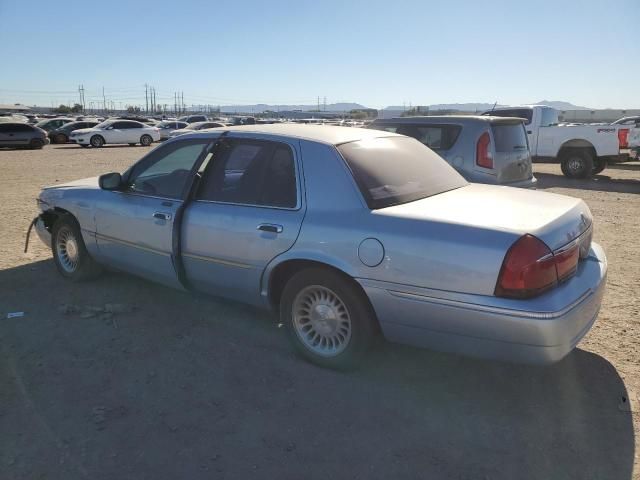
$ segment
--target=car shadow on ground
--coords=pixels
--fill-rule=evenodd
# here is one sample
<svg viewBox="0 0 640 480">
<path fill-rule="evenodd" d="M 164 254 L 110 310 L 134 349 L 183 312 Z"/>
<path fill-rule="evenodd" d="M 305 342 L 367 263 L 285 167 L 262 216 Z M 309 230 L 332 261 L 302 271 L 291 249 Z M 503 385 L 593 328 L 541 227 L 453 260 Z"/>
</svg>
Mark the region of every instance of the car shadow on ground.
<svg viewBox="0 0 640 480">
<path fill-rule="evenodd" d="M 124 274 L 109 273 L 94 282 L 73 284 L 60 279 L 49 260 L 0 271 L 0 429 L 2 436 L 0 460 L 7 478 L 205 478 L 485 478 L 498 479 L 583 478 L 631 479 L 634 457 L 634 437 L 631 413 L 623 411 L 626 388 L 616 369 L 603 357 L 579 349 L 554 366 L 542 368 L 478 360 L 396 345 L 382 345 L 374 350 L 360 370 L 344 372 L 325 370 L 306 363 L 293 353 L 284 331 L 269 314 L 237 304 L 168 289 Z M 114 302 L 136 310 L 108 317 L 62 312 L 60 304 L 98 307 Z M 24 317 L 6 319 L 7 312 L 24 311 Z"/>
<path fill-rule="evenodd" d="M 640 194 L 640 180 L 632 179 L 618 179 L 612 178 L 604 174 L 600 174 L 588 179 L 569 179 L 560 174 L 554 174 L 539 172 L 533 173 L 538 180 L 537 189 L 556 188 L 554 187 L 572 189 L 602 191 L 624 193 Z"/>
</svg>

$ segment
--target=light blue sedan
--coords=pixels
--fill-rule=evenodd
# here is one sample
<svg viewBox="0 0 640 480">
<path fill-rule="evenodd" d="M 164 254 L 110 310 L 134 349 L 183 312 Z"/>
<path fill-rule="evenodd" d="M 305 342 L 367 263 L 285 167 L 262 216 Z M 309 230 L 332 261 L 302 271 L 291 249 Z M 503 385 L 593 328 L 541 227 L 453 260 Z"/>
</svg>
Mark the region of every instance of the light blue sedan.
<svg viewBox="0 0 640 480">
<path fill-rule="evenodd" d="M 495 359 L 544 364 L 560 360 L 574 348 L 596 320 L 605 287 L 607 265 L 603 249 L 592 241 L 592 217 L 584 201 L 571 197 L 499 186 L 469 184 L 439 156 L 415 139 L 382 131 L 340 127 L 284 124 L 234 127 L 180 136 L 154 149 L 122 174 L 113 173 L 43 189 L 38 199 L 42 211 L 35 224 L 42 241 L 51 246 L 55 263 L 61 275 L 75 282 L 96 276 L 105 267 L 125 271 L 180 289 L 195 290 L 275 310 L 290 332 L 294 346 L 308 359 L 323 366 L 341 368 L 358 362 L 379 333 L 391 341 Z"/>
</svg>

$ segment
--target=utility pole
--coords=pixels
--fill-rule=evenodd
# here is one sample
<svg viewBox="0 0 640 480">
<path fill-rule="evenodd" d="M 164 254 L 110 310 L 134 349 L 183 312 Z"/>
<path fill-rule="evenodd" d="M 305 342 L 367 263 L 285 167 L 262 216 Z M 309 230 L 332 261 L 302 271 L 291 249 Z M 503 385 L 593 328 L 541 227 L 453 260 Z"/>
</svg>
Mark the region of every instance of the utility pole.
<svg viewBox="0 0 640 480">
<path fill-rule="evenodd" d="M 320 111 L 320 98 L 318 95 L 317 100 L 317 111 Z"/>
<path fill-rule="evenodd" d="M 145 113 L 149 114 L 148 113 L 149 109 L 148 94 L 148 86 L 149 85 L 145 84 Z"/>
<path fill-rule="evenodd" d="M 105 94 L 104 87 L 102 87 L 103 99 L 103 110 L 106 114 L 106 99 Z"/>
<path fill-rule="evenodd" d="M 182 90 L 181 95 L 181 107 L 182 105 L 181 112 L 184 113 L 185 111 L 184 97 L 184 93 Z"/>
<path fill-rule="evenodd" d="M 326 113 L 326 96 L 324 96 L 323 101 L 323 109 Z"/>
</svg>

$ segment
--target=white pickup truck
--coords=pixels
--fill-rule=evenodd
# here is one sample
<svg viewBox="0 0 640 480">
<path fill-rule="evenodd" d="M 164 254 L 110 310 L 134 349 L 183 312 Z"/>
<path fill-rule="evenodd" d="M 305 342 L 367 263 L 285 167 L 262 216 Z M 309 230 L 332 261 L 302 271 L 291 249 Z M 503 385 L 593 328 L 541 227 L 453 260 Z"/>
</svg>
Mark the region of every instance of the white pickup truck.
<svg viewBox="0 0 640 480">
<path fill-rule="evenodd" d="M 542 105 L 530 105 L 530 106 L 498 108 L 483 113 L 483 115 L 517 117 L 525 119 L 525 125 L 528 136 L 529 147 L 533 161 L 555 160 L 559 161 L 564 175 L 571 178 L 587 178 L 604 170 L 608 161 L 618 161 L 622 160 L 619 131 L 625 129 L 618 125 L 575 125 L 559 126 L 558 111 L 554 108 Z"/>
</svg>

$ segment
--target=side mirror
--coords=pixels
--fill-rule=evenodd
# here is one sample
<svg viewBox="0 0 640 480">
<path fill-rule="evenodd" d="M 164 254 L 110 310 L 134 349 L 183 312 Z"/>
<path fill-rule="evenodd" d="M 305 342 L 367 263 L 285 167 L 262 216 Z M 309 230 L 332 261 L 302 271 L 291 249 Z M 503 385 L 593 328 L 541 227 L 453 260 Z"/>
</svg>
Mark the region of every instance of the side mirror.
<svg viewBox="0 0 640 480">
<path fill-rule="evenodd" d="M 111 173 L 104 174 L 99 177 L 99 185 L 101 189 L 106 190 L 118 190 L 122 185 L 122 177 L 120 173 L 115 172 Z"/>
<path fill-rule="evenodd" d="M 115 128 L 112 126 L 108 126 L 106 130 L 111 130 Z"/>
</svg>

